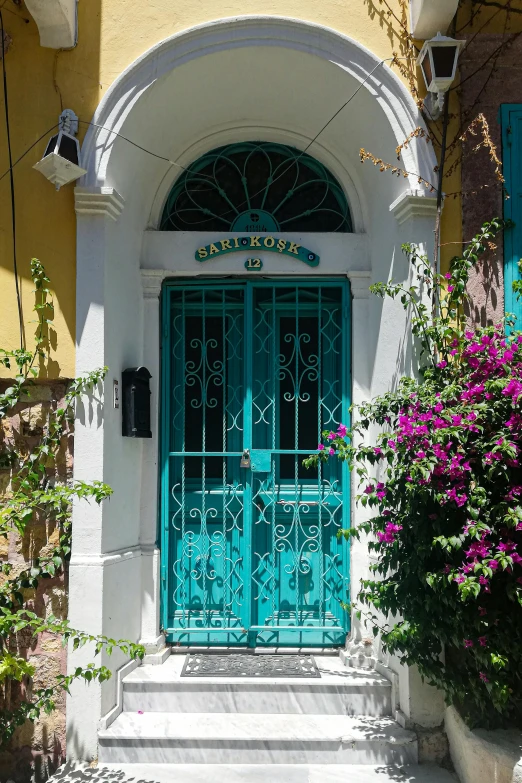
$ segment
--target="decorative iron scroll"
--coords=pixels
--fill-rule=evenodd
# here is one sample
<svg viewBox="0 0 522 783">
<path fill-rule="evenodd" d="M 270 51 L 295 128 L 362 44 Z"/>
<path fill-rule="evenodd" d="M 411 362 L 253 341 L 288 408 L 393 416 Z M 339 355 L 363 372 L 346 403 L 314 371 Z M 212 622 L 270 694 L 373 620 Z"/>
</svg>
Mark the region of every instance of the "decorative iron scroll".
<svg viewBox="0 0 522 783">
<path fill-rule="evenodd" d="M 325 166 L 307 154 L 288 146 L 264 142 L 248 142 L 221 147 L 205 155 L 193 163 L 177 180 L 167 199 L 159 228 L 166 231 L 231 231 L 241 233 L 263 233 L 305 231 L 310 232 L 352 232 L 353 228 L 348 203 L 341 185 Z"/>
</svg>

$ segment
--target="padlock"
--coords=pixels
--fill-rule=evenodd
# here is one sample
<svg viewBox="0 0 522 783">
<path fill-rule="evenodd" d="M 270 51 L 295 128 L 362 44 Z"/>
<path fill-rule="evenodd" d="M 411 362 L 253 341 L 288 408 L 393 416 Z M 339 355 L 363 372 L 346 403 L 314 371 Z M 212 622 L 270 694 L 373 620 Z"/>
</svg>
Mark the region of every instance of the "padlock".
<svg viewBox="0 0 522 783">
<path fill-rule="evenodd" d="M 248 449 L 245 449 L 241 458 L 240 467 L 243 468 L 249 468 L 251 467 L 251 463 L 250 452 Z"/>
</svg>

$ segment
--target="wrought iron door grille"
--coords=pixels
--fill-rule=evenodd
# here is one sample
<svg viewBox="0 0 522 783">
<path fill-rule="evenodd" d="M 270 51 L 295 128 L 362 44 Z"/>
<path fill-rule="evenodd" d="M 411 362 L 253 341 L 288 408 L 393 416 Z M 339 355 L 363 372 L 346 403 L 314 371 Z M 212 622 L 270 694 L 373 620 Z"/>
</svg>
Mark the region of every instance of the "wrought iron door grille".
<svg viewBox="0 0 522 783">
<path fill-rule="evenodd" d="M 168 285 L 164 295 L 162 525 L 163 624 L 170 640 L 182 643 L 284 646 L 338 645 L 344 641 L 349 617 L 342 607 L 348 592 L 348 545 L 337 537 L 338 530 L 349 525 L 349 478 L 346 466 L 334 460 L 314 471 L 303 468 L 302 460 L 317 448 L 321 431 L 347 421 L 349 402 L 349 312 L 348 283 L 316 280 L 305 282 L 239 282 L 227 285 Z M 249 467 L 241 467 L 241 458 L 247 450 Z"/>
</svg>

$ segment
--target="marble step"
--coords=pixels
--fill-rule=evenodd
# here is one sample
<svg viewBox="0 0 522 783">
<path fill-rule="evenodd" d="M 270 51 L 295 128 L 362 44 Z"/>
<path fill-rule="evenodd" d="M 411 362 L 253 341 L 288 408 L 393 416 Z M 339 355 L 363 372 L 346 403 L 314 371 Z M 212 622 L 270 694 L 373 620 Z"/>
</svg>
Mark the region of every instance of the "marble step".
<svg viewBox="0 0 522 783">
<path fill-rule="evenodd" d="M 89 769 L 89 783 L 106 783 L 112 773 L 120 783 L 129 783 L 139 781 L 150 783 L 171 783 L 176 780 L 194 783 L 458 783 L 457 778 L 447 771 L 433 765 L 420 765 L 401 767 L 375 767 L 368 765 L 309 765 L 305 764 L 293 765 L 214 765 L 210 764 L 178 765 L 175 768 L 168 764 L 125 764 L 121 765 L 107 764 L 94 769 Z"/>
<path fill-rule="evenodd" d="M 363 715 L 379 717 L 391 714 L 391 686 L 389 681 L 375 673 L 346 668 L 338 657 L 315 656 L 322 678 L 227 678 L 223 677 L 203 678 L 180 678 L 185 656 L 171 655 L 162 666 L 139 666 L 123 680 L 123 710 L 131 712 L 236 713 Z"/>
<path fill-rule="evenodd" d="M 418 761 L 417 740 L 415 734 L 402 728 L 391 719 L 332 715 L 233 714 L 201 713 L 188 714 L 151 712 L 142 714 L 122 712 L 108 729 L 99 731 L 99 762 L 124 763 L 217 764 L 410 764 Z"/>
</svg>

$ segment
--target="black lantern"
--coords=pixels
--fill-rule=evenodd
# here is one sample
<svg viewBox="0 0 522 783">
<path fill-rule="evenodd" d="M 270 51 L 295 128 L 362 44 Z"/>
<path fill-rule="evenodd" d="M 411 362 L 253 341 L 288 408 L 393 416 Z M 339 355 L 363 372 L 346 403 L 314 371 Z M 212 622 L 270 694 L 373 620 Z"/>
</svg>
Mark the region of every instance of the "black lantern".
<svg viewBox="0 0 522 783">
<path fill-rule="evenodd" d="M 122 374 L 122 435 L 126 437 L 139 438 L 151 438 L 150 395 L 151 395 L 149 381 L 152 376 L 145 367 L 125 369 Z"/>
</svg>

